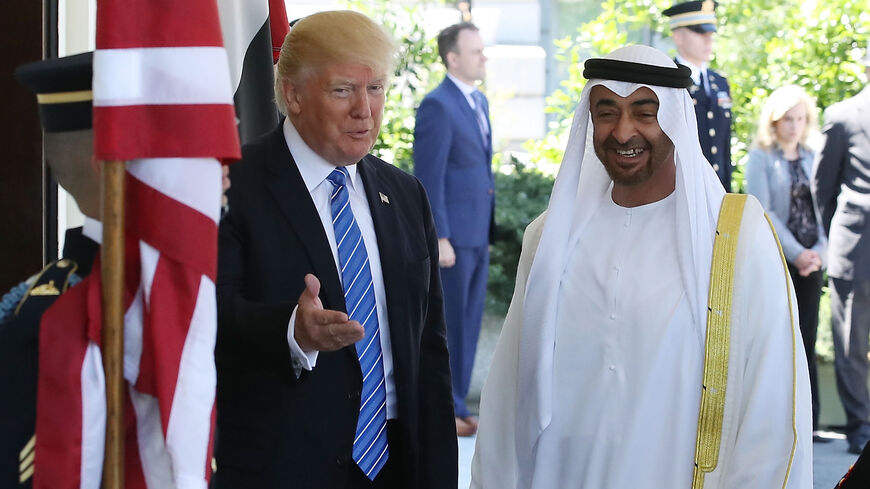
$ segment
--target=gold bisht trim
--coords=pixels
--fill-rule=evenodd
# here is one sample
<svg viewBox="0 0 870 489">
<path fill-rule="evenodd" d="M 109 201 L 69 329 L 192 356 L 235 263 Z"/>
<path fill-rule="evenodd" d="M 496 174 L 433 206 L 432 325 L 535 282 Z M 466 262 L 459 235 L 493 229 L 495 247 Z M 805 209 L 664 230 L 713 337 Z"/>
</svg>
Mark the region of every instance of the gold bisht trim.
<svg viewBox="0 0 870 489">
<path fill-rule="evenodd" d="M 37 94 L 37 100 L 39 104 L 47 104 L 70 103 L 91 101 L 93 98 L 93 92 L 89 90 L 80 91 L 62 92 Z"/>
<path fill-rule="evenodd" d="M 787 286 L 786 294 L 788 298 L 789 313 L 792 338 L 792 386 L 793 390 L 792 401 L 792 420 L 793 442 L 782 488 L 785 489 L 788 481 L 796 450 L 798 436 L 796 422 L 797 369 L 796 360 L 797 352 L 795 347 L 797 340 L 794 326 L 795 320 L 791 293 L 791 289 L 788 285 L 791 281 L 791 277 L 788 269 L 788 265 L 783 253 L 782 248 L 773 224 L 766 212 L 765 217 L 770 227 L 772 233 L 776 242 L 784 272 Z"/>
<path fill-rule="evenodd" d="M 709 292 L 702 392 L 699 414 L 692 488 L 703 489 L 705 474 L 714 470 L 717 466 L 722 434 L 722 428 L 725 404 L 730 345 L 730 319 L 734 278 L 733 274 L 741 221 L 747 195 L 735 194 L 725 194 L 718 219 L 713 251 Z"/>
</svg>

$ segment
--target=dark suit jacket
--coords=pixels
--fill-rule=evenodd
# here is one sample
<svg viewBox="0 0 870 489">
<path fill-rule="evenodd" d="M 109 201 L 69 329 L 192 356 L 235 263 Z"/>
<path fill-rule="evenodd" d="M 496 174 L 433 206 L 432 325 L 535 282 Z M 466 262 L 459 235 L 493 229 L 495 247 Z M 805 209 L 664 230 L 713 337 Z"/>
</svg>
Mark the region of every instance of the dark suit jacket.
<svg viewBox="0 0 870 489">
<path fill-rule="evenodd" d="M 326 309 L 345 310 L 343 291 L 326 236 L 313 203 L 289 151 L 280 125 L 272 132 L 243 148 L 243 160 L 231 167 L 230 210 L 221 222 L 219 235 L 217 372 L 217 424 L 215 488 L 344 488 L 351 458 L 362 380 L 354 345 L 335 352 L 320 352 L 314 370 L 294 376 L 287 339 L 288 321 L 304 286 L 303 275 L 313 272 L 321 282 L 320 298 Z M 455 488 L 457 481 L 457 450 L 437 253 L 437 240 L 426 194 L 418 180 L 371 155 L 358 162 L 378 239 L 387 302 L 402 450 L 402 488 Z"/>
<path fill-rule="evenodd" d="M 865 489 L 870 486 L 870 442 L 863 449 L 859 457 L 849 470 L 837 484 L 834 489 Z"/>
<path fill-rule="evenodd" d="M 823 129 L 825 144 L 817 156 L 813 173 L 813 191 L 824 228 L 828 235 L 828 275 L 843 280 L 870 280 L 870 120 L 867 115 L 870 110 L 870 87 L 866 87 L 856 96 L 831 106 L 826 111 Z"/>
<path fill-rule="evenodd" d="M 489 244 L 492 229 L 494 202 L 494 182 L 491 168 L 492 154 L 491 133 L 486 145 L 481 137 L 477 116 L 460 89 L 448 77 L 439 86 L 425 97 L 417 111 L 414 146 L 414 172 L 428 191 L 439 239 L 448 237 L 452 245 L 469 247 L 482 246 Z M 488 119 L 488 105 L 484 107 Z"/>
</svg>

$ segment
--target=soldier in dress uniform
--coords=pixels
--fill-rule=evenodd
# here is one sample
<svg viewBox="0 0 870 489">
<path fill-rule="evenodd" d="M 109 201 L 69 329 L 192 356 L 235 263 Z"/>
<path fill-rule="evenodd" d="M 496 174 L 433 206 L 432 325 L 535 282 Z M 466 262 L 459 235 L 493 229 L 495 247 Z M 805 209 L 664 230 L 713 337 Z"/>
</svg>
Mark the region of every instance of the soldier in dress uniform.
<svg viewBox="0 0 870 489">
<path fill-rule="evenodd" d="M 92 52 L 67 57 L 36 62 L 22 66 L 15 72 L 18 80 L 37 94 L 40 116 L 45 133 L 44 140 L 45 156 L 57 180 L 76 200 L 82 212 L 87 216 L 84 227 L 67 230 L 62 258 L 49 264 L 41 271 L 11 289 L 0 301 L 0 432 L 0 488 L 32 488 L 37 381 L 39 324 L 42 314 L 64 292 L 89 274 L 99 248 L 97 241 L 101 232 L 99 217 L 100 192 L 97 167 L 93 160 L 93 133 L 91 127 L 91 105 Z"/>
<path fill-rule="evenodd" d="M 708 63 L 712 59 L 714 35 L 717 30 L 716 24 L 715 9 L 718 4 L 713 0 L 681 2 L 665 10 L 663 14 L 669 17 L 673 40 L 677 49 L 676 62 L 688 66 L 691 70 L 692 85 L 689 89 L 695 108 L 700 142 L 704 156 L 711 163 L 726 191 L 731 191 L 731 108 L 732 104 L 728 82 L 725 77 L 709 68 Z"/>
</svg>

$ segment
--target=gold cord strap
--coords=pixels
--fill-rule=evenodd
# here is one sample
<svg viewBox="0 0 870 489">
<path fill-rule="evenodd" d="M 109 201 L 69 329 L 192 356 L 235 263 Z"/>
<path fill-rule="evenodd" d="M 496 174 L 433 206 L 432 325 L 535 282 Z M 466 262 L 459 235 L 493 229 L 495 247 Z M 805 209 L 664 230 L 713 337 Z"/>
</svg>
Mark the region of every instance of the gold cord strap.
<svg viewBox="0 0 870 489">
<path fill-rule="evenodd" d="M 718 219 L 712 259 L 708 306 L 702 393 L 699 413 L 692 489 L 703 489 L 705 474 L 714 470 L 717 466 L 722 433 L 730 347 L 730 317 L 733 291 L 734 265 L 741 222 L 747 195 L 735 194 L 725 194 Z"/>
</svg>

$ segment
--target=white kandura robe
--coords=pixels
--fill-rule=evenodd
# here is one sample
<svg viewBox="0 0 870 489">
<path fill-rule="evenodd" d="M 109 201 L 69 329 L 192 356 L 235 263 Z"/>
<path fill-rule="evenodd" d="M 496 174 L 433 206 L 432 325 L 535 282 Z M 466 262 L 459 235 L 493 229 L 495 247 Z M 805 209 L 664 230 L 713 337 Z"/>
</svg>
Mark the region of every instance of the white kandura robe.
<svg viewBox="0 0 870 489">
<path fill-rule="evenodd" d="M 472 489 L 570 489 L 691 488 L 704 353 L 704 325 L 694 325 L 680 278 L 678 252 L 674 244 L 674 195 L 655 203 L 627 210 L 612 203 L 609 192 L 568 257 L 569 264 L 559 287 L 553 375 L 552 421 L 538 439 L 530 486 L 520 485 L 515 431 L 518 401 L 525 393 L 517 392 L 518 363 L 526 282 L 545 219 L 540 217 L 526 230 L 513 299 L 482 394 L 479 430 L 472 469 Z M 717 469 L 706 476 L 704 489 L 812 488 L 812 457 L 809 383 L 795 309 L 793 322 L 788 311 L 789 288 L 772 232 L 756 200 L 750 197 L 746 203 L 735 265 L 734 296 L 731 319 L 731 351 L 722 439 Z"/>
</svg>

